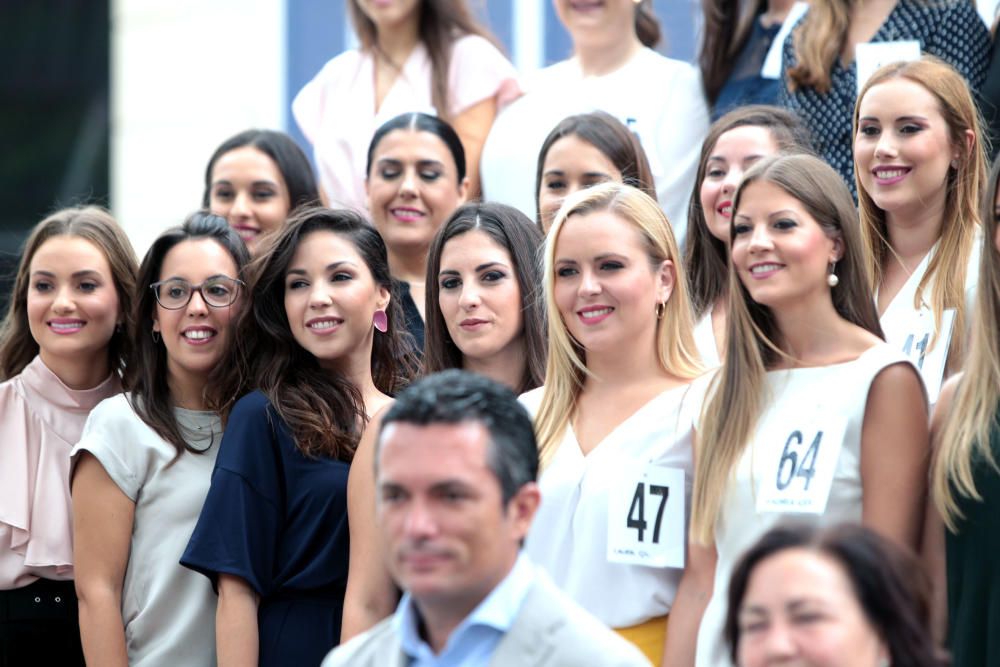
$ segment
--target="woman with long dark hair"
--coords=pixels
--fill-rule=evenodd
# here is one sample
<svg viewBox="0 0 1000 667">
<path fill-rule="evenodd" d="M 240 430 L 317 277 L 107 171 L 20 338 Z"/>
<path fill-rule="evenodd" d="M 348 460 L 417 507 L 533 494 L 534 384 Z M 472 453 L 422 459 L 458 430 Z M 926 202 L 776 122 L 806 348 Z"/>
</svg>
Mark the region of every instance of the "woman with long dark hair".
<svg viewBox="0 0 1000 667">
<path fill-rule="evenodd" d="M 293 114 L 304 135 L 312 143 L 325 202 L 362 210 L 365 206 L 365 153 L 376 128 L 397 115 L 409 112 L 433 113 L 454 126 L 469 157 L 469 170 L 472 192 L 479 192 L 479 154 L 497 111 L 521 93 L 514 68 L 500 52 L 486 29 L 476 21 L 465 0 L 419 0 L 385 3 L 368 0 L 348 0 L 348 7 L 361 48 L 343 53 L 330 61 L 298 94 L 292 104 Z"/>
<path fill-rule="evenodd" d="M 402 316 L 389 272 L 385 246 L 377 232 L 357 213 L 318 208 L 303 210 L 289 221 L 252 269 L 253 304 L 240 319 L 232 354 L 226 362 L 252 390 L 232 407 L 206 501 L 181 563 L 208 576 L 219 592 L 216 629 L 219 664 L 240 665 L 318 664 L 329 649 L 338 643 L 348 563 L 347 476 L 360 437 L 372 415 L 406 384 L 416 364 L 407 340 L 400 337 Z"/>
<path fill-rule="evenodd" d="M 281 132 L 270 130 L 250 129 L 232 136 L 219 145 L 210 158 L 206 167 L 202 204 L 203 208 L 225 218 L 237 231 L 252 253 L 256 253 L 266 234 L 276 231 L 297 207 L 319 204 L 319 193 L 309 160 L 292 138 Z"/>
<path fill-rule="evenodd" d="M 83 646 L 88 663 L 120 667 L 169 664 L 215 665 L 214 596 L 210 582 L 178 564 L 204 502 L 221 440 L 224 415 L 216 409 L 232 391 L 219 377 L 223 360 L 233 342 L 232 321 L 246 300 L 241 275 L 250 255 L 236 232 L 219 216 L 197 212 L 181 226 L 165 231 L 151 246 L 139 270 L 134 330 L 135 353 L 128 366 L 130 392 L 108 399 L 95 408 L 73 453 L 74 536 Z"/>
</svg>

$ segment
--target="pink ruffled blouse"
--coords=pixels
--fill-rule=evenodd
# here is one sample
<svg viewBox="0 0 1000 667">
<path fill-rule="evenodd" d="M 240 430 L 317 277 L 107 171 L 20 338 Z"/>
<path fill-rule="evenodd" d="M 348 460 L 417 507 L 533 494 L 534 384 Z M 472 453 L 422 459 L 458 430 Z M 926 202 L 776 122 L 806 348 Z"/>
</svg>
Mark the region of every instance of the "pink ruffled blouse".
<svg viewBox="0 0 1000 667">
<path fill-rule="evenodd" d="M 119 380 L 114 374 L 95 388 L 84 390 L 71 390 L 37 357 L 17 376 L 0 384 L 0 590 L 20 588 L 40 578 L 59 580 L 71 580 L 73 562 L 71 504 L 69 488 L 70 451 L 80 438 L 89 413 L 101 401 L 121 391 Z"/>
</svg>

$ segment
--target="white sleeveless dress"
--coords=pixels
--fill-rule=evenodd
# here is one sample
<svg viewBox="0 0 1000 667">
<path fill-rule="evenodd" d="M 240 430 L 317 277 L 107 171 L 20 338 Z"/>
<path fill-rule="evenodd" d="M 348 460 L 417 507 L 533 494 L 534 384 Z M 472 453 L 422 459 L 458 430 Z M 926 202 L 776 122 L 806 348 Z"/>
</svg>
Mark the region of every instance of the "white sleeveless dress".
<svg viewBox="0 0 1000 667">
<path fill-rule="evenodd" d="M 771 399 L 760 420 L 754 436 L 738 462 L 733 479 L 727 486 L 713 536 L 718 556 L 712 597 L 705 611 L 698 633 L 696 667 L 729 667 L 731 663 L 723 638 L 729 579 L 736 560 L 767 531 L 787 521 L 809 522 L 824 526 L 845 522 L 860 522 L 862 517 L 861 442 L 862 429 L 869 388 L 879 372 L 891 365 L 908 362 L 906 356 L 888 344 L 878 343 L 852 361 L 828 366 L 774 371 L 766 373 Z"/>
<path fill-rule="evenodd" d="M 683 489 L 683 511 L 676 523 L 665 518 L 662 527 L 663 539 L 669 533 L 679 540 L 683 558 L 693 468 L 691 447 L 694 421 L 702 406 L 705 382 L 699 381 L 663 392 L 638 409 L 585 456 L 571 427 L 567 427 L 563 440 L 540 478 L 542 500 L 525 543 L 525 552 L 579 605 L 610 627 L 623 629 L 669 613 L 682 571 L 681 567 L 658 567 L 610 561 L 609 556 L 609 514 L 621 474 L 651 465 L 678 469 Z M 523 394 L 520 399 L 533 418 L 537 412 L 545 387 Z M 650 526 L 644 539 L 650 541 L 659 497 L 645 497 L 645 514 Z M 630 504 L 614 502 L 623 517 Z M 666 502 L 677 502 L 672 495 Z"/>
</svg>

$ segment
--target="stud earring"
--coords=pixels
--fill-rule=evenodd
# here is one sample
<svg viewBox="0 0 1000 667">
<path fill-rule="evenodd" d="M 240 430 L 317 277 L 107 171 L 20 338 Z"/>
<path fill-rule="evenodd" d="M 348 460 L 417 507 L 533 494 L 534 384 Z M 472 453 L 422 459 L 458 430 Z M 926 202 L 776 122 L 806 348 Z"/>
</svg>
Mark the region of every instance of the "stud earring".
<svg viewBox="0 0 1000 667">
<path fill-rule="evenodd" d="M 386 333 L 388 329 L 388 321 L 386 311 L 382 309 L 378 309 L 373 315 L 373 324 L 376 330 L 382 333 Z"/>
<path fill-rule="evenodd" d="M 828 286 L 832 288 L 836 287 L 839 283 L 839 279 L 835 272 L 836 262 L 831 262 L 830 267 L 830 271 L 827 277 L 827 282 Z"/>
</svg>

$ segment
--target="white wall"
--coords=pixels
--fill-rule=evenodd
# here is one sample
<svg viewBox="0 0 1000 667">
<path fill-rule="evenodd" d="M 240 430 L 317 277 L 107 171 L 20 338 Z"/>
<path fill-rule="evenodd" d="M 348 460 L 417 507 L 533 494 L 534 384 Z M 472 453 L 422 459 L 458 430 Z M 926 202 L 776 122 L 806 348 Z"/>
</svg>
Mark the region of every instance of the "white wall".
<svg viewBox="0 0 1000 667">
<path fill-rule="evenodd" d="M 179 223 L 200 204 L 205 164 L 216 146 L 232 134 L 251 127 L 283 129 L 286 125 L 284 0 L 112 0 L 111 185 L 111 206 L 141 255 L 162 229 Z"/>
</svg>

